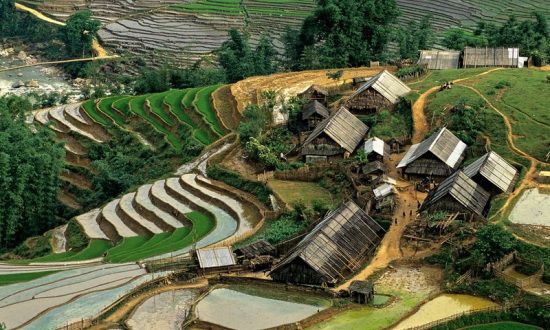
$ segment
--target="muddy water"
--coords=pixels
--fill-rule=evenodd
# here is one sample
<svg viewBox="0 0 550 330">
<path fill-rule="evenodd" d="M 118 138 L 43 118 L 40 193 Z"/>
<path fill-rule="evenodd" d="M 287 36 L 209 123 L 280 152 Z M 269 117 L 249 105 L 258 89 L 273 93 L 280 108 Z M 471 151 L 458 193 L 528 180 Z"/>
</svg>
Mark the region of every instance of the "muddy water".
<svg viewBox="0 0 550 330">
<path fill-rule="evenodd" d="M 498 306 L 496 304 L 489 300 L 468 295 L 448 294 L 444 294 L 437 297 L 423 305 L 420 308 L 416 313 L 410 316 L 398 324 L 393 330 L 401 330 L 423 325 L 427 323 L 442 319 L 461 312 L 481 309 Z"/>
<path fill-rule="evenodd" d="M 512 211 L 509 218 L 513 223 L 529 225 L 539 225 L 550 226 L 550 194 L 544 194 L 536 188 L 530 189 L 524 192 Z"/>
<path fill-rule="evenodd" d="M 262 329 L 274 327 L 284 324 L 296 322 L 312 315 L 325 308 L 325 307 L 273 299 L 256 296 L 225 288 L 220 288 L 214 290 L 198 303 L 196 310 L 199 319 L 233 329 Z"/>
<path fill-rule="evenodd" d="M 129 327 L 134 330 L 162 329 L 169 330 L 180 330 L 182 324 L 189 312 L 194 299 L 199 295 L 198 290 L 186 289 L 184 290 L 174 290 L 162 293 L 150 298 L 140 305 L 126 322 Z"/>
</svg>

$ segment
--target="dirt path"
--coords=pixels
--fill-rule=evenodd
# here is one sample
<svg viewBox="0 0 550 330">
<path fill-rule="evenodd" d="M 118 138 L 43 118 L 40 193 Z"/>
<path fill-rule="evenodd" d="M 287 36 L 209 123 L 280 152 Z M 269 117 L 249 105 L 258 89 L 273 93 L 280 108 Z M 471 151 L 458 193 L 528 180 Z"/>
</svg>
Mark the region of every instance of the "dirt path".
<svg viewBox="0 0 550 330">
<path fill-rule="evenodd" d="M 425 115 L 424 110 L 428 97 L 439 90 L 441 86 L 434 86 L 425 92 L 421 94 L 417 100 L 413 105 L 412 109 L 413 125 L 413 133 L 412 142 L 413 144 L 420 143 L 429 131 L 429 126 L 426 119 Z M 452 81 L 453 83 L 457 83 L 474 78 L 488 74 L 494 71 L 500 70 L 503 68 L 495 68 L 486 71 L 482 73 L 469 77 L 457 79 Z"/>
</svg>

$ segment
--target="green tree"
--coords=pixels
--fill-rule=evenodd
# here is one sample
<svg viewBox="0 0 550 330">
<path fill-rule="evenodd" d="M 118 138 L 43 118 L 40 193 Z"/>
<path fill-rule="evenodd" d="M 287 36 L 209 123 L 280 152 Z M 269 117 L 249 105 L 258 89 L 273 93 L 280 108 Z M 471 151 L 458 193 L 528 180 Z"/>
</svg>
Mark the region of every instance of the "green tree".
<svg viewBox="0 0 550 330">
<path fill-rule="evenodd" d="M 16 11 L 15 4 L 15 0 L 0 0 L 0 36 L 5 36 L 9 33 L 11 34 L 18 15 Z"/>
<path fill-rule="evenodd" d="M 505 255 L 511 252 L 514 248 L 516 240 L 512 234 L 504 229 L 502 226 L 494 224 L 488 224 L 479 230 L 476 234 L 477 238 L 473 246 L 472 255 L 478 259 L 475 263 L 480 264 L 497 261 Z"/>
<path fill-rule="evenodd" d="M 101 24 L 98 20 L 92 18 L 92 11 L 87 10 L 77 12 L 69 17 L 66 22 L 66 24 L 62 29 L 62 38 L 65 44 L 69 56 L 76 57 L 91 55 L 92 45 L 93 40 L 97 37 L 97 32 L 99 31 Z"/>
<path fill-rule="evenodd" d="M 417 59 L 419 54 L 419 50 L 423 50 L 431 48 L 433 43 L 433 30 L 431 20 L 431 16 L 429 15 L 423 17 L 419 24 L 414 21 L 410 21 L 405 28 L 401 28 L 398 34 L 399 47 L 400 57 L 403 59 Z"/>
</svg>

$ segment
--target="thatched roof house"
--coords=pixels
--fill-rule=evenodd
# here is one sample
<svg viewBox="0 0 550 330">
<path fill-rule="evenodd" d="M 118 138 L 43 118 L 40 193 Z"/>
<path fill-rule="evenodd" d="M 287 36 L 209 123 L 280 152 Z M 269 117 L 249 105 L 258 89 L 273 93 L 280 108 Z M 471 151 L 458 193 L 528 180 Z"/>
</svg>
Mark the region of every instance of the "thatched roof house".
<svg viewBox="0 0 550 330">
<path fill-rule="evenodd" d="M 239 248 L 234 251 L 237 256 L 243 256 L 247 258 L 251 259 L 257 256 L 266 255 L 270 255 L 274 256 L 276 253 L 276 248 L 266 240 L 259 240 L 255 242 Z"/>
<path fill-rule="evenodd" d="M 461 52 L 459 51 L 453 51 L 431 50 L 421 50 L 419 59 L 418 64 L 423 65 L 427 65 L 427 68 L 431 70 L 452 69 L 459 69 L 459 64 Z"/>
<path fill-rule="evenodd" d="M 363 141 L 364 137 L 368 131 L 368 127 L 360 120 L 352 114 L 346 109 L 342 107 L 328 118 L 321 122 L 306 139 L 301 148 L 301 154 L 305 156 L 311 155 L 329 157 L 345 154 L 349 155 L 353 153 L 359 144 Z"/>
<path fill-rule="evenodd" d="M 511 165 L 503 158 L 495 152 L 491 151 L 478 159 L 463 169 L 464 174 L 465 174 L 479 184 L 486 190 L 492 194 L 496 194 L 513 191 L 514 185 L 517 180 L 519 173 L 516 168 Z"/>
<path fill-rule="evenodd" d="M 350 274 L 362 266 L 366 258 L 373 253 L 379 244 L 384 233 L 384 229 L 351 200 L 331 212 L 282 259 L 279 263 L 275 265 L 270 274 L 273 279 L 281 282 L 317 285 L 325 284 L 334 284 L 344 279 Z"/>
<path fill-rule="evenodd" d="M 309 129 L 313 129 L 325 119 L 330 116 L 330 112 L 323 104 L 316 100 L 311 101 L 302 108 L 302 120 L 307 122 Z"/>
<path fill-rule="evenodd" d="M 490 47 L 480 48 L 466 47 L 464 51 L 463 62 L 463 67 L 467 68 L 472 67 L 518 67 L 524 63 L 520 63 L 519 48 L 488 48 Z"/>
<path fill-rule="evenodd" d="M 328 92 L 324 87 L 317 85 L 311 85 L 310 87 L 303 92 L 297 95 L 300 98 L 306 99 L 311 101 L 316 100 L 326 106 L 328 105 L 328 97 L 329 93 Z"/>
<path fill-rule="evenodd" d="M 485 217 L 486 207 L 490 198 L 490 194 L 478 184 L 461 171 L 457 171 L 446 179 L 435 189 L 430 192 L 420 208 L 420 211 L 428 210 L 433 212 L 437 210 L 442 211 L 468 213 L 483 218 Z"/>
<path fill-rule="evenodd" d="M 377 137 L 373 137 L 365 141 L 364 148 L 365 154 L 369 160 L 373 161 L 376 160 L 382 160 L 389 157 L 390 153 L 390 147 L 381 139 Z"/>
<path fill-rule="evenodd" d="M 402 169 L 404 174 L 416 176 L 427 176 L 446 177 L 455 171 L 459 166 L 464 158 L 466 144 L 456 137 L 452 132 L 445 128 L 441 128 L 440 130 L 432 135 L 421 143 L 412 145 L 396 168 Z"/>
<path fill-rule="evenodd" d="M 383 109 L 392 109 L 399 99 L 409 93 L 411 89 L 399 79 L 386 70 L 384 70 L 369 80 L 350 96 L 346 102 L 346 106 L 352 112 L 360 114 L 370 114 L 378 112 Z"/>
</svg>

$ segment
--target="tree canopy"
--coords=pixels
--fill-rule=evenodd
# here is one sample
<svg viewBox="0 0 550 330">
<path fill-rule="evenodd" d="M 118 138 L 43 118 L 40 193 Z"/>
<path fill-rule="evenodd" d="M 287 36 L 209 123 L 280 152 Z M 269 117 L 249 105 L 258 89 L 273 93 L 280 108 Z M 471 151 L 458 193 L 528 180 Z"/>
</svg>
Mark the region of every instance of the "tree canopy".
<svg viewBox="0 0 550 330">
<path fill-rule="evenodd" d="M 67 53 L 72 57 L 78 57 L 91 54 L 92 47 L 92 43 L 98 32 L 102 24 L 97 20 L 92 18 L 92 12 L 88 10 L 77 12 L 69 17 L 66 22 L 66 24 L 62 29 L 62 38 L 67 49 Z"/>
</svg>

